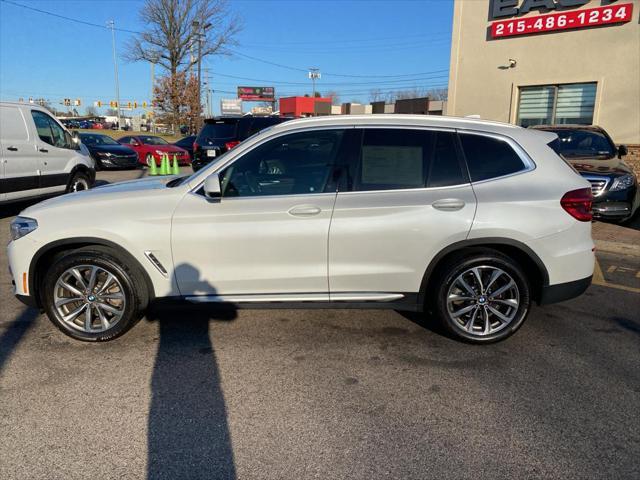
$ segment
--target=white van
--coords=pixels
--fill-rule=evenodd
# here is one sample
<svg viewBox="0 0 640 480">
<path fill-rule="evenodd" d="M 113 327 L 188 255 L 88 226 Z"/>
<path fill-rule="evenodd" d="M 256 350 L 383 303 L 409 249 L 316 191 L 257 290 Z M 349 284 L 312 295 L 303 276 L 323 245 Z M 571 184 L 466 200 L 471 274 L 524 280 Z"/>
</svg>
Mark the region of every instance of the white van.
<svg viewBox="0 0 640 480">
<path fill-rule="evenodd" d="M 0 102 L 0 204 L 45 195 L 89 189 L 95 180 L 95 165 L 86 148 L 72 136 L 48 110 L 36 105 L 22 103 Z"/>
</svg>

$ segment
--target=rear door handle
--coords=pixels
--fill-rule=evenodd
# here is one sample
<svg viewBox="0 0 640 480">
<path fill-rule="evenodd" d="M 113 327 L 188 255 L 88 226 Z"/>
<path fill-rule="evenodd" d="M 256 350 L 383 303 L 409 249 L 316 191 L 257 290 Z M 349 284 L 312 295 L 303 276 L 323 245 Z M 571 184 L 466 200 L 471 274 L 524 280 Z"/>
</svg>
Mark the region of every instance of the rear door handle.
<svg viewBox="0 0 640 480">
<path fill-rule="evenodd" d="M 6 148 L 8 149 L 6 150 L 13 151 L 18 151 L 18 148 L 14 146 L 10 146 Z"/>
<path fill-rule="evenodd" d="M 322 210 L 318 207 L 313 205 L 298 205 L 300 206 L 295 206 L 291 208 L 288 212 L 290 215 L 303 217 L 307 216 L 311 216 L 319 214 Z"/>
<path fill-rule="evenodd" d="M 465 206 L 465 202 L 459 199 L 443 199 L 437 201 L 432 204 L 433 208 L 443 211 L 456 211 L 460 210 Z"/>
<path fill-rule="evenodd" d="M 45 148 L 39 148 L 39 151 L 43 153 L 48 153 L 48 150 Z"/>
</svg>

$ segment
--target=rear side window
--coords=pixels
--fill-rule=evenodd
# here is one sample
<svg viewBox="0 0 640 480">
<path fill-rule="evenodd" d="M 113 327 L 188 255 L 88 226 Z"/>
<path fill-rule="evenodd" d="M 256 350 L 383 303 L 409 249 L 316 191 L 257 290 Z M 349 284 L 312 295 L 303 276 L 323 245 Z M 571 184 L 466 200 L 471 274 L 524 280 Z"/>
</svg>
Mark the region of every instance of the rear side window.
<svg viewBox="0 0 640 480">
<path fill-rule="evenodd" d="M 462 184 L 466 182 L 455 147 L 455 133 L 449 132 L 402 129 L 366 129 L 363 136 L 359 162 L 349 170 L 353 190 L 362 191 L 438 187 Z"/>
<path fill-rule="evenodd" d="M 2 106 L 0 109 L 0 133 L 2 140 L 24 141 L 28 140 L 28 133 L 24 119 L 19 109 L 14 107 Z"/>
<path fill-rule="evenodd" d="M 522 160 L 509 143 L 503 140 L 483 135 L 469 134 L 461 134 L 460 138 L 472 181 L 476 182 L 484 180 L 503 176 L 515 173 L 524 170 L 525 166 Z"/>
</svg>

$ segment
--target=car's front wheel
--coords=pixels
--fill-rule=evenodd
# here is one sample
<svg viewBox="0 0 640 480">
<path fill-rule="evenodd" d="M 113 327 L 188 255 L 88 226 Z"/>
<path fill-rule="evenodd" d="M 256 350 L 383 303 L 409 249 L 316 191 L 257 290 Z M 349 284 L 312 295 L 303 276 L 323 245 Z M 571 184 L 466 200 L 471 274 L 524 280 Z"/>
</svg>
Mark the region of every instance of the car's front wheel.
<svg viewBox="0 0 640 480">
<path fill-rule="evenodd" d="M 76 339 L 86 341 L 105 341 L 110 340 L 124 333 L 137 322 L 145 293 L 140 291 L 140 287 L 144 282 L 137 273 L 115 256 L 110 250 L 97 247 L 88 247 L 71 252 L 59 258 L 47 271 L 43 280 L 42 304 L 51 321 L 66 334 Z"/>
<path fill-rule="evenodd" d="M 151 167 L 153 161 L 154 164 L 155 162 L 157 167 L 157 162 L 156 164 L 154 157 L 152 156 L 154 155 L 148 154 L 146 156 L 146 166 Z"/>
<path fill-rule="evenodd" d="M 76 172 L 73 176 L 67 187 L 67 193 L 77 192 L 90 189 L 90 185 L 90 181 L 88 176 L 81 172 Z"/>
<path fill-rule="evenodd" d="M 435 304 L 438 315 L 446 329 L 456 337 L 474 343 L 488 343 L 502 340 L 513 334 L 523 323 L 530 309 L 530 287 L 526 276 L 517 262 L 499 252 L 491 250 L 475 250 L 463 255 L 453 257 L 441 270 L 436 283 Z"/>
</svg>

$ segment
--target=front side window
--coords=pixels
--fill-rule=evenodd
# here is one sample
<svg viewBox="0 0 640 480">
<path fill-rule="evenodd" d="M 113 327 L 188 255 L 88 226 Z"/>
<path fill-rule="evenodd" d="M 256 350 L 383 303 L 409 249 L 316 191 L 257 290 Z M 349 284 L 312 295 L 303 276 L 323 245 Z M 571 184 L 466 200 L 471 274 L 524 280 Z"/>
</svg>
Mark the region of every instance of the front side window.
<svg viewBox="0 0 640 480">
<path fill-rule="evenodd" d="M 365 129 L 363 136 L 359 162 L 350 168 L 350 175 L 352 190 L 363 191 L 419 188 L 457 185 L 467 182 L 455 148 L 455 133 L 439 131 L 382 128 L 380 129 Z"/>
<path fill-rule="evenodd" d="M 53 146 L 60 148 L 68 148 L 67 139 L 65 132 L 53 119 L 46 114 L 33 109 L 32 114 L 40 140 Z"/>
<path fill-rule="evenodd" d="M 152 136 L 141 136 L 139 137 L 142 143 L 148 145 L 167 145 L 168 143 L 167 141 L 160 137 Z"/>
<path fill-rule="evenodd" d="M 332 171 L 338 157 L 344 134 L 344 130 L 317 130 L 319 131 L 296 133 L 282 136 L 257 147 L 244 155 L 223 171 L 220 176 L 223 197 L 242 197 L 272 195 L 311 194 L 325 192 L 329 185 Z"/>
<path fill-rule="evenodd" d="M 471 178 L 474 182 L 495 178 L 519 172 L 525 169 L 525 165 L 520 157 L 507 141 L 496 138 L 483 135 L 471 134 L 460 134 L 461 142 Z"/>
<path fill-rule="evenodd" d="M 520 87 L 517 124 L 524 127 L 547 124 L 592 124 L 595 104 L 596 88 L 596 82 L 587 83 Z"/>
</svg>

